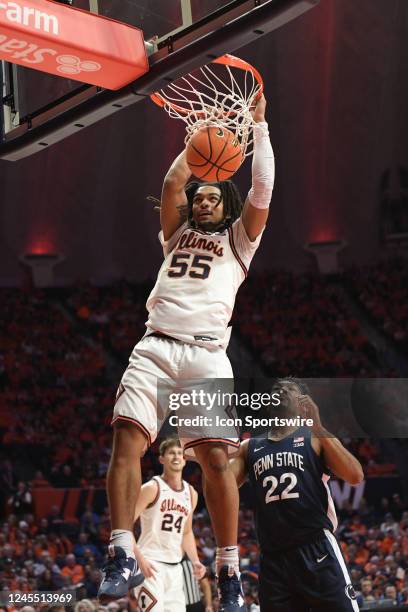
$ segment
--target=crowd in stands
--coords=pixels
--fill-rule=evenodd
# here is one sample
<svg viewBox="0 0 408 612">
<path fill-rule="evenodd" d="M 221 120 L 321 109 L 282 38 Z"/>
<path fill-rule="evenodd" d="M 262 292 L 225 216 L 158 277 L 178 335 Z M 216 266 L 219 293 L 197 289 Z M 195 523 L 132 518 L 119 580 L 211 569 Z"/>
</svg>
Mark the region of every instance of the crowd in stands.
<svg viewBox="0 0 408 612">
<path fill-rule="evenodd" d="M 103 479 L 106 471 L 111 434 L 109 420 L 114 392 L 107 380 L 105 356 L 101 345 L 90 341 L 85 334 L 79 332 L 51 294 L 40 290 L 25 292 L 15 289 L 1 290 L 0 311 L 0 432 L 1 446 L 7 459 L 3 461 L 0 476 L 0 505 L 11 491 L 10 472 L 11 463 L 18 479 L 33 479 L 37 470 L 39 478 L 54 486 L 83 486 Z"/>
<path fill-rule="evenodd" d="M 408 353 L 408 260 L 400 257 L 381 262 L 366 268 L 354 268 L 348 271 L 345 278 L 353 294 L 369 315 L 374 325 L 395 342 L 398 347 Z"/>
<path fill-rule="evenodd" d="M 100 578 L 99 568 L 106 553 L 106 546 L 109 535 L 109 517 L 107 509 L 99 516 L 89 508 L 74 525 L 68 524 L 54 508 L 47 517 L 37 519 L 31 511 L 18 517 L 12 512 L 0 525 L 0 589 L 3 593 L 9 590 L 29 593 L 35 591 L 75 591 L 78 599 L 84 598 L 92 600 L 96 606 L 96 596 Z M 360 605 L 369 606 L 376 602 L 391 599 L 396 604 L 408 604 L 408 507 L 396 493 L 389 500 L 383 499 L 377 508 L 368 506 L 363 498 L 358 511 L 346 508 L 340 511 L 340 521 L 337 533 L 343 553 L 347 561 L 353 585 L 356 591 Z M 239 523 L 240 559 L 247 602 L 257 601 L 257 576 L 259 572 L 259 551 L 254 528 L 253 514 L 251 508 L 241 508 Z M 214 587 L 214 609 L 217 609 L 214 575 L 215 542 L 207 513 L 204 508 L 195 516 L 194 531 L 201 560 L 207 567 Z M 93 520 L 89 522 L 89 512 L 93 515 Z M 134 600 L 128 604 L 134 609 Z"/>
<path fill-rule="evenodd" d="M 147 318 L 147 312 L 145 306 L 147 298 L 153 285 L 150 281 L 133 285 L 122 281 L 108 287 L 92 287 L 88 285 L 79 288 L 68 295 L 66 303 L 75 316 L 83 325 L 84 329 L 124 361 L 127 360 L 137 340 L 141 338 L 145 332 L 145 322 Z"/>
<path fill-rule="evenodd" d="M 262 274 L 249 276 L 238 295 L 233 322 L 245 340 L 265 365 L 271 374 L 279 376 L 286 376 L 294 372 L 300 376 L 308 377 L 373 376 L 378 370 L 376 351 L 365 335 L 358 321 L 349 313 L 338 292 L 333 289 L 329 281 L 324 277 L 313 275 L 296 276 L 288 272 L 266 272 Z"/>
<path fill-rule="evenodd" d="M 52 486 L 85 486 L 103 479 L 109 457 L 110 443 L 110 417 L 119 375 L 109 378 L 107 355 L 117 359 L 120 368 L 125 366 L 134 344 L 143 333 L 146 316 L 145 303 L 151 284 L 130 285 L 123 281 L 109 287 L 101 288 L 86 286 L 57 291 L 1 289 L 0 314 L 0 437 L 9 458 L 20 473 L 18 478 L 32 479 L 37 469 Z M 300 277 L 277 272 L 252 276 L 242 288 L 236 310 L 234 325 L 255 355 L 267 365 L 273 375 L 284 375 L 296 372 L 299 376 L 370 375 L 376 368 L 375 351 L 359 328 L 358 322 L 347 314 L 345 308 L 328 288 L 324 279 L 310 276 Z M 0 476 L 3 483 L 0 499 L 10 492 L 6 469 Z"/>
<path fill-rule="evenodd" d="M 0 528 L 0 588 L 28 591 L 78 588 L 82 597 L 94 599 L 99 581 L 99 569 L 109 533 L 109 518 L 106 512 L 99 515 L 90 508 L 72 523 L 60 516 L 58 507 L 51 508 L 48 517 L 35 518 L 34 492 L 41 488 L 103 487 L 111 446 L 110 416 L 118 379 L 110 373 L 109 365 L 114 359 L 120 367 L 125 365 L 134 344 L 144 334 L 145 303 L 151 284 L 132 285 L 122 282 L 108 288 L 80 287 L 59 291 L 2 289 L 0 305 L 0 513 L 6 518 Z M 288 273 L 276 272 L 250 276 L 239 295 L 233 323 L 242 340 L 273 375 L 326 376 L 378 376 L 378 364 L 375 350 L 336 292 L 325 279 L 313 276 L 296 277 Z M 355 587 L 366 599 L 381 599 L 388 595 L 401 602 L 408 601 L 408 586 L 404 575 L 408 558 L 408 517 L 405 508 L 392 507 L 393 526 L 388 528 L 390 519 L 366 508 L 356 516 L 343 515 L 340 530 L 342 546 L 351 568 Z M 381 265 L 363 278 L 353 272 L 348 275 L 349 286 L 362 288 L 359 297 L 380 327 L 403 347 L 407 313 L 402 284 L 403 267 Z M 258 550 L 253 530 L 252 515 L 250 509 L 241 511 L 241 550 L 248 604 L 256 599 L 256 575 L 258 571 Z M 395 474 L 394 460 L 382 443 L 365 440 L 350 444 L 361 459 L 367 476 Z M 211 569 L 214 555 L 214 541 L 206 512 L 202 511 L 197 518 L 195 531 L 203 562 Z M 149 479 L 159 468 L 155 452 L 149 452 L 144 459 L 144 477 Z M 185 474 L 198 490 L 201 485 L 201 475 L 197 468 L 190 463 Z"/>
</svg>

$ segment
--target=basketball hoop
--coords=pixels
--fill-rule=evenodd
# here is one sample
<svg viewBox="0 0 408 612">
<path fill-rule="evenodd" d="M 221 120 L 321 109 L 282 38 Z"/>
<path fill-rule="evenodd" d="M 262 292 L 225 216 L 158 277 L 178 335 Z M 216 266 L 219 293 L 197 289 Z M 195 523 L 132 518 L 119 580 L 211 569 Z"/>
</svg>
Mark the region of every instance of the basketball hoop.
<svg viewBox="0 0 408 612">
<path fill-rule="evenodd" d="M 196 131 L 203 127 L 214 126 L 218 127 L 222 126 L 233 132 L 240 145 L 243 157 L 250 155 L 252 151 L 252 130 L 254 122 L 251 110 L 263 93 L 263 81 L 259 72 L 247 62 L 237 57 L 227 54 L 212 61 L 212 62 L 168 85 L 163 89 L 151 95 L 152 101 L 159 106 L 164 108 L 171 118 L 182 119 L 186 124 L 186 144 Z"/>
</svg>

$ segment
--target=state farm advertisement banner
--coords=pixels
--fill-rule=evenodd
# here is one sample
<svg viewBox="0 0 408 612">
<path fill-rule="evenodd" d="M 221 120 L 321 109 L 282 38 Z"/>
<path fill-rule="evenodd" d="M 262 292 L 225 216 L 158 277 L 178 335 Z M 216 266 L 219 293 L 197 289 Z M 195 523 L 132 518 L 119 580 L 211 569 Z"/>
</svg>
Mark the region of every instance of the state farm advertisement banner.
<svg viewBox="0 0 408 612">
<path fill-rule="evenodd" d="M 133 81 L 148 71 L 148 62 L 145 49 L 143 33 L 140 29 L 97 15 L 47 0 L 0 0 L 0 59 L 55 75 L 114 90 L 118 89 Z"/>
</svg>

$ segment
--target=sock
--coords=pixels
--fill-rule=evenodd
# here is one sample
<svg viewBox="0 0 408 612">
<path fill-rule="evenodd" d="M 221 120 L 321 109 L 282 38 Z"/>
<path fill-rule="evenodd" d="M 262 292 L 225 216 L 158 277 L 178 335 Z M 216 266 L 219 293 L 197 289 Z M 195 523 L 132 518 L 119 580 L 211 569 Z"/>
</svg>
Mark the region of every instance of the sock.
<svg viewBox="0 0 408 612">
<path fill-rule="evenodd" d="M 109 546 L 118 546 L 124 549 L 127 557 L 135 558 L 135 554 L 133 549 L 134 537 L 132 532 L 125 530 L 116 529 L 112 530 L 110 539 Z"/>
<path fill-rule="evenodd" d="M 234 545 L 221 548 L 217 547 L 216 552 L 216 575 L 218 576 L 221 568 L 226 565 L 228 566 L 228 574 L 232 576 L 235 572 L 238 578 L 240 577 L 239 567 L 238 546 Z"/>
</svg>

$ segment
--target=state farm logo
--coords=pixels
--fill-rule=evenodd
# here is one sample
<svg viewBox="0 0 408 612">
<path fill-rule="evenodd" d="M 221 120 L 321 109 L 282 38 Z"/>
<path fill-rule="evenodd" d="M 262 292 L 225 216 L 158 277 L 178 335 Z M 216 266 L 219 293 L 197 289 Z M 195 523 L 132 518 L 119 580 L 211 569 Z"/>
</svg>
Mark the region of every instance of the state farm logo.
<svg viewBox="0 0 408 612">
<path fill-rule="evenodd" d="M 57 16 L 44 12 L 44 11 L 11 1 L 6 2 L 0 0 L 0 11 L 4 11 L 4 13 L 0 13 L 0 21 L 2 14 L 10 22 L 25 26 L 27 29 L 41 31 L 58 36 L 59 32 L 59 22 Z"/>
<path fill-rule="evenodd" d="M 99 63 L 92 60 L 82 60 L 78 57 L 73 55 L 65 55 L 57 56 L 56 60 L 59 65 L 57 71 L 68 77 L 71 75 L 76 75 L 82 72 L 93 72 L 101 70 L 102 66 Z"/>
<path fill-rule="evenodd" d="M 102 69 L 102 65 L 96 61 L 87 59 L 83 60 L 79 57 L 75 55 L 65 54 L 58 55 L 58 50 L 50 48 L 42 48 L 30 42 L 14 38 L 8 38 L 5 34 L 0 34 L 0 54 L 6 59 L 5 54 L 9 61 L 14 61 L 23 62 L 28 65 L 38 65 L 49 61 L 54 56 L 57 64 L 56 70 L 62 75 L 67 78 L 85 72 L 95 72 Z"/>
</svg>

